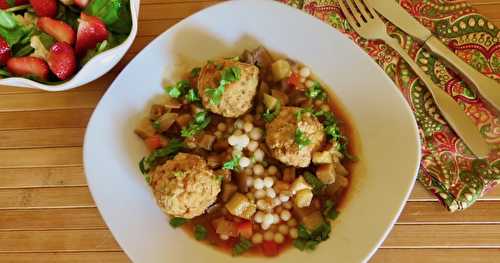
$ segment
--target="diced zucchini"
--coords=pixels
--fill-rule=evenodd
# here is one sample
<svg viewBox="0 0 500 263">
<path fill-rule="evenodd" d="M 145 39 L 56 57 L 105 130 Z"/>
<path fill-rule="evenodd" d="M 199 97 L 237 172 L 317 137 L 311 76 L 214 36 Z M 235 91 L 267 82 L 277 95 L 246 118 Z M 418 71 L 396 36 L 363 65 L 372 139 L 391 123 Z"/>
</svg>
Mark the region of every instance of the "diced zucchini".
<svg viewBox="0 0 500 263">
<path fill-rule="evenodd" d="M 323 152 L 314 152 L 312 155 L 312 162 L 315 164 L 328 164 L 332 163 L 332 157 L 330 152 L 326 151 L 321 151 Z"/>
<path fill-rule="evenodd" d="M 325 184 L 331 184 L 335 182 L 336 174 L 335 170 L 335 166 L 332 164 L 322 164 L 318 166 L 316 170 L 316 176 L 319 180 Z"/>
<path fill-rule="evenodd" d="M 229 202 L 227 202 L 225 206 L 228 211 L 233 215 L 239 217 L 249 220 L 256 210 L 256 206 L 250 202 L 246 196 L 240 193 L 235 193 L 232 197 Z"/>
<path fill-rule="evenodd" d="M 311 190 L 312 188 L 305 180 L 302 176 L 301 176 L 296 179 L 295 180 L 292 184 L 290 189 L 294 194 L 297 193 L 302 190 L 307 189 Z"/>
<path fill-rule="evenodd" d="M 137 135 L 143 139 L 145 139 L 152 136 L 156 134 L 156 130 L 155 129 L 152 125 L 151 120 L 150 122 L 149 118 L 143 118 L 140 122 L 139 124 L 134 131 Z"/>
<path fill-rule="evenodd" d="M 278 102 L 278 99 L 274 97 L 267 94 L 263 94 L 264 104 L 265 105 L 267 109 L 271 109 L 271 110 L 275 108 Z"/>
<path fill-rule="evenodd" d="M 271 65 L 271 69 L 273 77 L 275 81 L 279 81 L 283 79 L 288 77 L 291 73 L 291 67 L 288 61 L 281 59 L 276 61 Z"/>
<path fill-rule="evenodd" d="M 313 198 L 313 194 L 311 190 L 312 189 L 305 189 L 298 191 L 294 197 L 294 202 L 296 206 L 300 208 L 307 207 L 310 205 Z"/>
</svg>

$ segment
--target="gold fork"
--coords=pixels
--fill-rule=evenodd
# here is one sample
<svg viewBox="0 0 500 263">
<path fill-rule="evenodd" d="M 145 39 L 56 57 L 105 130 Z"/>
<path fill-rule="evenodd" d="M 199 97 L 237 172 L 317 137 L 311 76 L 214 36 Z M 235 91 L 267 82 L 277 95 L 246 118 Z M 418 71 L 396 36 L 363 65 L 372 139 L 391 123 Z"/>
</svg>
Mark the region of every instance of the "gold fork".
<svg viewBox="0 0 500 263">
<path fill-rule="evenodd" d="M 340 6 L 347 20 L 353 29 L 361 36 L 366 39 L 373 40 L 382 40 L 399 53 L 401 57 L 405 60 L 422 81 L 426 85 L 443 117 L 446 119 L 455 132 L 464 142 L 475 155 L 480 158 L 486 158 L 489 152 L 489 147 L 482 137 L 478 129 L 472 121 L 461 108 L 456 101 L 432 81 L 432 80 L 414 61 L 399 44 L 398 40 L 389 36 L 384 23 L 372 7 L 364 0 L 338 0 Z"/>
</svg>

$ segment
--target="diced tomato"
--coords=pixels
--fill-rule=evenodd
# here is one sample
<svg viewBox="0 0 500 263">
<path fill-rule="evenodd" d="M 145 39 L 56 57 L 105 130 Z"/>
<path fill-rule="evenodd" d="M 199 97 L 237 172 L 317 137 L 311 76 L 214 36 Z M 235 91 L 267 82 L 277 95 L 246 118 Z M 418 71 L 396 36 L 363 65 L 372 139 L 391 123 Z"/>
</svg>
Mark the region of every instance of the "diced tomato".
<svg viewBox="0 0 500 263">
<path fill-rule="evenodd" d="M 238 230 L 238 234 L 243 237 L 249 239 L 251 238 L 253 233 L 253 229 L 252 222 L 250 221 L 245 221 L 241 223 L 239 223 L 237 228 Z"/>
<path fill-rule="evenodd" d="M 161 135 L 154 135 L 152 136 L 147 138 L 145 141 L 146 144 L 150 150 L 155 150 L 161 147 L 162 147 L 162 140 L 160 136 Z"/>
<path fill-rule="evenodd" d="M 278 244 L 273 241 L 264 241 L 261 245 L 261 249 L 263 254 L 268 257 L 273 257 L 278 255 L 279 253 L 279 248 Z"/>
<path fill-rule="evenodd" d="M 293 86 L 295 87 L 299 85 L 300 83 L 300 77 L 298 73 L 295 72 L 291 74 L 288 80 L 288 84 Z"/>
</svg>

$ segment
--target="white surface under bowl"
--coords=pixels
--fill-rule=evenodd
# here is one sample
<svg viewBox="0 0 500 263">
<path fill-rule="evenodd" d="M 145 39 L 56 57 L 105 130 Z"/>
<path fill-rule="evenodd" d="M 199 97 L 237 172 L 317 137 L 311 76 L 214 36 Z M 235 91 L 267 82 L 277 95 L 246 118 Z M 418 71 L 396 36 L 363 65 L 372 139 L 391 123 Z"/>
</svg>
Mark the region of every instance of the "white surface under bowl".
<svg viewBox="0 0 500 263">
<path fill-rule="evenodd" d="M 125 54 L 132 44 L 137 34 L 138 24 L 138 17 L 140 4 L 140 0 L 130 0 L 130 6 L 132 17 L 132 27 L 131 32 L 125 41 L 120 45 L 95 56 L 78 71 L 77 74 L 67 81 L 57 85 L 50 85 L 37 82 L 26 78 L 16 77 L 12 77 L 0 79 L 0 85 L 39 89 L 49 91 L 62 91 L 72 89 L 88 83 L 100 77 L 105 74 L 115 66 Z"/>
<path fill-rule="evenodd" d="M 122 248 L 133 261 L 138 263 L 171 262 L 261 262 L 262 258 L 250 257 L 234 258 L 196 241 L 180 230 L 174 230 L 169 226 L 167 217 L 160 211 L 150 190 L 139 171 L 137 162 L 148 153 L 143 142 L 132 132 L 151 99 L 162 92 L 161 84 L 165 73 L 171 75 L 211 59 L 236 55 L 248 48 L 261 44 L 274 51 L 306 64 L 331 88 L 345 107 L 357 132 L 357 145 L 360 161 L 356 164 L 350 189 L 340 215 L 333 225 L 331 239 L 320 244 L 314 252 L 306 253 L 292 248 L 278 257 L 266 260 L 277 263 L 332 262 L 352 263 L 365 262 L 375 251 L 391 229 L 408 197 L 415 180 L 420 156 L 419 139 L 415 120 L 406 102 L 392 82 L 370 57 L 339 32 L 315 18 L 277 2 L 264 0 L 228 1 L 206 9 L 182 21 L 161 35 L 144 49 L 122 72 L 107 91 L 94 112 L 86 133 L 84 147 L 84 166 L 90 190 L 104 219 Z"/>
</svg>

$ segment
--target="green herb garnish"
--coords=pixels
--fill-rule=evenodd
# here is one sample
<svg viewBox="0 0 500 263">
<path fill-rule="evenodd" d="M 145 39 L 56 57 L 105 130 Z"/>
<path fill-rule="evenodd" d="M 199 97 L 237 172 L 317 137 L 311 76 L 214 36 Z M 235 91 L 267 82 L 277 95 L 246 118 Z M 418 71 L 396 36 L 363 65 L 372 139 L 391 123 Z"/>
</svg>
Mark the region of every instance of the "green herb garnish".
<svg viewBox="0 0 500 263">
<path fill-rule="evenodd" d="M 306 146 L 312 143 L 311 142 L 311 141 L 298 127 L 295 131 L 295 142 L 299 147 L 299 149 L 301 149 Z"/>
<path fill-rule="evenodd" d="M 262 117 L 266 122 L 270 122 L 276 118 L 276 117 L 279 113 L 281 108 L 280 102 L 278 101 L 273 109 L 266 109 L 266 111 L 262 113 Z"/>
<path fill-rule="evenodd" d="M 174 228 L 180 227 L 182 225 L 188 222 L 188 219 L 177 217 L 173 217 L 172 219 L 171 217 L 169 224 Z"/>
<path fill-rule="evenodd" d="M 187 127 L 182 129 L 181 132 L 181 136 L 184 137 L 191 137 L 201 131 L 208 126 L 211 120 L 211 118 L 208 113 L 207 111 L 202 111 L 195 114 L 194 120 L 191 121 Z"/>
<path fill-rule="evenodd" d="M 224 93 L 226 85 L 239 80 L 241 77 L 241 72 L 240 68 L 236 67 L 230 67 L 225 69 L 224 69 L 222 73 L 221 74 L 221 79 L 217 88 L 213 88 L 209 87 L 205 90 L 206 94 L 210 97 L 210 103 L 215 105 L 219 105 L 221 100 L 222 94 Z"/>
<path fill-rule="evenodd" d="M 240 238 L 240 241 L 234 246 L 232 250 L 232 254 L 233 256 L 237 256 L 242 254 L 246 252 L 251 249 L 252 245 L 252 242 L 249 240 L 242 238 Z"/>
<path fill-rule="evenodd" d="M 313 113 L 313 109 L 311 108 L 302 108 L 298 110 L 295 114 L 297 121 L 300 121 L 301 120 L 303 115 L 307 113 Z"/>
<path fill-rule="evenodd" d="M 311 173 L 307 171 L 306 171 L 303 176 L 307 183 L 313 187 L 313 192 L 316 194 L 320 193 L 325 186 L 325 184 L 319 180 L 316 176 Z"/>
<path fill-rule="evenodd" d="M 313 86 L 312 86 L 306 90 L 305 95 L 310 98 L 312 99 L 316 99 L 323 100 L 327 98 L 327 96 L 325 92 L 322 88 L 319 82 L 315 81 L 314 82 Z"/>
<path fill-rule="evenodd" d="M 187 93 L 190 88 L 189 82 L 186 80 L 182 80 L 178 82 L 173 86 L 166 87 L 165 90 L 169 96 L 174 98 L 178 98 Z"/>
<path fill-rule="evenodd" d="M 335 220 L 338 217 L 339 213 L 336 209 L 335 206 L 334 202 L 330 200 L 327 200 L 324 205 L 323 214 L 325 217 L 331 220 Z"/>
<path fill-rule="evenodd" d="M 224 163 L 223 168 L 223 169 L 230 170 L 237 170 L 239 166 L 240 158 L 241 160 L 241 156 L 240 154 L 236 154 L 231 160 Z"/>
<path fill-rule="evenodd" d="M 161 125 L 159 121 L 160 120 L 157 120 L 153 122 L 152 125 L 154 129 L 158 131 L 161 127 Z"/>
<path fill-rule="evenodd" d="M 207 238 L 208 233 L 207 229 L 203 226 L 199 224 L 196 224 L 194 230 L 194 235 L 196 240 L 203 240 Z"/>
<path fill-rule="evenodd" d="M 299 225 L 298 230 L 298 237 L 293 243 L 295 247 L 302 251 L 307 250 L 314 250 L 319 243 L 328 239 L 331 232 L 331 226 L 329 222 L 325 222 L 319 226 L 314 230 L 312 232 L 307 229 L 303 224 Z"/>
<path fill-rule="evenodd" d="M 192 78 L 194 78 L 198 77 L 201 70 L 201 68 L 200 67 L 196 67 L 192 69 L 190 73 Z"/>
<path fill-rule="evenodd" d="M 178 153 L 184 146 L 184 144 L 180 141 L 176 139 L 172 139 L 167 146 L 164 147 L 156 150 L 149 155 L 150 156 L 145 157 L 140 161 L 139 166 L 140 169 L 143 174 L 147 174 L 151 169 L 151 168 L 155 166 L 157 161 L 161 158 L 170 157 Z"/>
<path fill-rule="evenodd" d="M 186 100 L 190 103 L 196 102 L 200 101 L 200 98 L 198 94 L 197 90 L 193 89 L 189 89 L 186 95 L 185 96 Z"/>
</svg>

